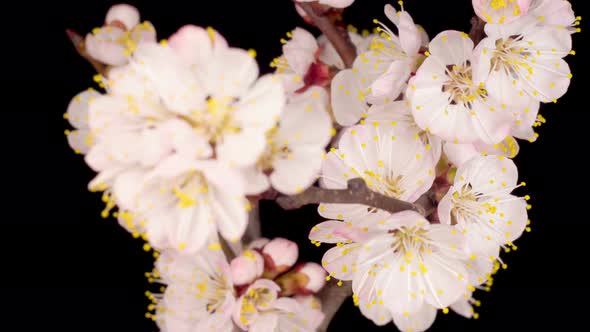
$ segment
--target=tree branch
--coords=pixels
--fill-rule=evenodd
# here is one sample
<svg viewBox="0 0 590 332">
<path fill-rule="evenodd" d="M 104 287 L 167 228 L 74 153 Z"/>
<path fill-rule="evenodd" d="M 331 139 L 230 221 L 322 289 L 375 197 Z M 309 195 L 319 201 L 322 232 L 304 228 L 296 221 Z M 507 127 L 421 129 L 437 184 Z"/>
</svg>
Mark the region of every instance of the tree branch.
<svg viewBox="0 0 590 332">
<path fill-rule="evenodd" d="M 356 48 L 352 43 L 345 27 L 334 25 L 327 16 L 323 13 L 316 11 L 312 3 L 302 2 L 304 3 L 297 3 L 305 12 L 308 16 L 327 38 L 331 43 L 342 59 L 347 68 L 351 67 L 356 57 Z"/>
<path fill-rule="evenodd" d="M 90 63 L 98 74 L 106 75 L 107 70 L 107 66 L 97 61 L 91 57 L 86 51 L 84 38 L 79 34 L 75 31 L 70 29 L 66 29 L 66 33 L 71 42 L 79 55 Z"/>
<path fill-rule="evenodd" d="M 477 16 L 473 16 L 470 22 L 471 22 L 471 29 L 469 33 L 469 37 L 473 40 L 475 46 L 476 45 L 485 37 L 485 35 L 484 28 L 486 23 Z"/>
<path fill-rule="evenodd" d="M 420 213 L 425 216 L 427 211 L 422 206 L 404 201 L 375 192 L 368 188 L 365 182 L 362 178 L 355 178 L 348 181 L 348 189 L 326 189 L 313 186 L 301 193 L 291 196 L 281 196 L 276 199 L 277 203 L 285 210 L 293 210 L 309 204 L 329 203 L 346 204 L 362 204 L 373 207 L 393 213 L 408 210 L 412 210 Z"/>
<path fill-rule="evenodd" d="M 324 314 L 323 322 L 317 330 L 319 332 L 326 332 L 334 316 L 338 311 L 340 307 L 346 299 L 352 295 L 352 283 L 349 281 L 343 281 L 342 286 L 338 286 L 336 282 L 329 283 L 321 290 L 318 296 L 322 304 L 322 311 Z"/>
</svg>

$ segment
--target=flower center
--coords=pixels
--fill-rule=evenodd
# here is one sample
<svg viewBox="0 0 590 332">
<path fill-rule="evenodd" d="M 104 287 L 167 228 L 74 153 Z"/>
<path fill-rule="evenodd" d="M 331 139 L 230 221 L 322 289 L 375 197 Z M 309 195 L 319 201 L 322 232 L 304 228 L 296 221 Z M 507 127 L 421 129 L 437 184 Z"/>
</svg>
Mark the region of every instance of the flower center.
<svg viewBox="0 0 590 332">
<path fill-rule="evenodd" d="M 251 288 L 244 296 L 241 304 L 240 317 L 241 322 L 245 325 L 249 325 L 252 321 L 255 315 L 259 309 L 269 308 L 269 304 L 274 298 L 274 296 L 269 289 L 265 288 Z"/>
<path fill-rule="evenodd" d="M 406 258 L 406 260 L 410 260 L 417 254 L 430 250 L 428 244 L 429 240 L 424 229 L 418 226 L 410 227 L 403 227 L 389 231 L 395 239 L 391 246 L 394 252 L 403 254 Z"/>
<path fill-rule="evenodd" d="M 197 204 L 196 197 L 201 194 L 204 194 L 208 192 L 208 188 L 207 183 L 202 173 L 194 170 L 189 173 L 184 175 L 178 180 L 178 184 L 172 186 L 172 193 L 177 197 L 179 208 L 186 208 L 191 207 Z"/>
<path fill-rule="evenodd" d="M 195 284 L 196 291 L 194 296 L 198 299 L 205 299 L 207 303 L 206 307 L 207 311 L 211 313 L 215 313 L 224 303 L 229 291 L 231 294 L 231 290 L 227 286 L 227 281 L 224 275 L 220 275 L 215 277 L 219 278 L 219 280 L 210 277 L 205 279 L 201 282 Z"/>
<path fill-rule="evenodd" d="M 492 66 L 492 70 L 504 70 L 509 73 L 511 77 L 517 78 L 518 76 L 515 67 L 519 66 L 523 66 L 530 69 L 530 65 L 525 61 L 531 54 L 523 45 L 519 36 L 513 36 L 508 38 L 496 40 L 495 45 L 496 47 L 491 60 Z"/>
<path fill-rule="evenodd" d="M 465 219 L 471 215 L 474 207 L 479 208 L 480 204 L 478 203 L 477 196 L 473 193 L 470 185 L 466 184 L 453 194 L 452 198 L 453 206 L 451 213 L 451 224 L 456 225 L 459 218 Z"/>
<path fill-rule="evenodd" d="M 482 85 L 478 86 L 474 85 L 472 78 L 472 68 L 468 60 L 465 64 L 448 66 L 446 71 L 448 80 L 443 85 L 442 91 L 450 93 L 451 104 L 455 105 L 458 104 L 462 104 L 469 108 L 471 108 L 473 101 L 479 97 L 487 97 L 487 92 Z"/>
<path fill-rule="evenodd" d="M 233 105 L 235 102 L 234 98 L 228 97 L 218 98 L 210 97 L 207 101 L 207 106 L 205 110 L 201 110 L 193 111 L 190 116 L 182 118 L 190 123 L 195 129 L 210 138 L 211 145 L 222 142 L 225 134 L 236 134 L 241 131 L 241 127 L 237 125 L 234 117 L 235 109 Z"/>
<path fill-rule="evenodd" d="M 271 172 L 273 169 L 273 162 L 277 159 L 289 159 L 291 155 L 291 152 L 287 145 L 287 142 L 280 142 L 278 136 L 278 128 L 274 127 L 267 132 L 267 147 L 263 154 L 258 161 L 258 167 L 264 172 Z"/>
</svg>

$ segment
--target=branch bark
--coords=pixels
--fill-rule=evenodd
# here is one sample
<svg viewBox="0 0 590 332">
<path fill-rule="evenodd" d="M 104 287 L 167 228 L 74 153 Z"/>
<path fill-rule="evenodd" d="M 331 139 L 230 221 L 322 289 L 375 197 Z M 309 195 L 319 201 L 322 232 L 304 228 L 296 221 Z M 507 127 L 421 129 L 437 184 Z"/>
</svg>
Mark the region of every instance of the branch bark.
<svg viewBox="0 0 590 332">
<path fill-rule="evenodd" d="M 107 66 L 93 59 L 86 51 L 84 38 L 79 34 L 75 31 L 70 29 L 66 29 L 66 34 L 80 56 L 89 62 L 98 74 L 106 75 L 107 70 Z"/>
<path fill-rule="evenodd" d="M 339 286 L 334 282 L 327 284 L 320 292 L 318 296 L 322 304 L 322 311 L 324 314 L 324 319 L 317 331 L 320 332 L 326 332 L 330 323 L 342 304 L 348 297 L 352 296 L 352 283 L 349 281 L 343 281 L 341 286 Z"/>
<path fill-rule="evenodd" d="M 362 178 L 355 178 L 348 181 L 348 189 L 326 189 L 313 186 L 301 193 L 291 196 L 281 196 L 277 198 L 277 202 L 284 210 L 293 210 L 309 204 L 329 203 L 346 204 L 362 204 L 373 207 L 393 213 L 407 210 L 411 210 L 426 215 L 427 211 L 422 206 L 404 201 L 375 192 L 368 188 L 365 182 Z"/>
<path fill-rule="evenodd" d="M 333 24 L 327 16 L 323 13 L 316 11 L 312 3 L 302 2 L 304 3 L 297 3 L 305 12 L 307 15 L 328 39 L 332 44 L 342 59 L 347 68 L 351 67 L 356 57 L 356 48 L 352 43 L 348 34 L 348 32 L 344 26 L 337 26 Z"/>
<path fill-rule="evenodd" d="M 477 16 L 473 16 L 470 22 L 471 22 L 471 29 L 469 33 L 469 37 L 473 40 L 475 46 L 476 45 L 485 37 L 485 35 L 484 28 L 486 23 Z"/>
</svg>

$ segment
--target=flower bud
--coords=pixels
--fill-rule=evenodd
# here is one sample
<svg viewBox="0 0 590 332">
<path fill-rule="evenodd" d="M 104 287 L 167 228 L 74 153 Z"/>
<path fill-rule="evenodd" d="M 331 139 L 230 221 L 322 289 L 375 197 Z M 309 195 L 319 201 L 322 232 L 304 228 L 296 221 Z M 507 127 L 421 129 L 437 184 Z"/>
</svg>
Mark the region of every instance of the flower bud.
<svg viewBox="0 0 590 332">
<path fill-rule="evenodd" d="M 282 273 L 290 269 L 294 265 L 298 258 L 298 247 L 296 243 L 283 238 L 275 238 L 265 245 L 262 251 L 265 259 L 265 271 L 269 278 L 273 278 Z"/>
<path fill-rule="evenodd" d="M 325 285 L 327 273 L 319 264 L 308 262 L 297 265 L 294 269 L 279 277 L 276 281 L 281 287 L 283 296 L 289 296 L 295 294 L 307 295 L 319 292 L 324 285 Z"/>
<path fill-rule="evenodd" d="M 236 286 L 245 285 L 251 283 L 261 276 L 264 270 L 264 258 L 257 252 L 253 250 L 246 250 L 239 256 L 233 259 L 230 264 L 230 268 L 233 281 Z"/>
<path fill-rule="evenodd" d="M 138 10 L 133 6 L 126 4 L 119 4 L 111 7 L 107 13 L 105 21 L 106 25 L 123 25 L 126 30 L 130 30 L 136 26 L 140 21 L 140 14 Z"/>
</svg>

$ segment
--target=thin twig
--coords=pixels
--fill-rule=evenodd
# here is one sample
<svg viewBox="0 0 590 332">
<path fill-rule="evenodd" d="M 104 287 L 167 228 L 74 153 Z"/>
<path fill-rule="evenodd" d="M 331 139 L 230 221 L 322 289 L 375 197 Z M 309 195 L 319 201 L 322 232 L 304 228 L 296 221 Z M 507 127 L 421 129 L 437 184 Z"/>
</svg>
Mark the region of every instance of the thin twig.
<svg viewBox="0 0 590 332">
<path fill-rule="evenodd" d="M 327 189 L 314 186 L 309 188 L 302 193 L 291 196 L 281 196 L 277 198 L 277 202 L 284 210 L 293 210 L 309 204 L 329 203 L 344 204 L 361 204 L 387 211 L 393 213 L 408 210 L 412 210 L 425 215 L 426 211 L 423 207 L 375 192 L 368 188 L 365 182 L 362 178 L 355 178 L 348 181 L 348 189 Z"/>
<path fill-rule="evenodd" d="M 470 22 L 471 22 L 471 29 L 469 33 L 469 36 L 473 41 L 476 46 L 485 36 L 484 28 L 486 23 L 477 16 L 473 16 Z"/>
<path fill-rule="evenodd" d="M 343 281 L 341 286 L 339 286 L 334 282 L 327 284 L 320 292 L 318 296 L 322 304 L 322 311 L 324 314 L 324 319 L 317 331 L 320 332 L 326 332 L 332 319 L 346 299 L 352 295 L 351 281 Z"/>
<path fill-rule="evenodd" d="M 313 4 L 304 2 L 305 3 L 297 3 L 305 12 L 308 16 L 327 38 L 331 43 L 342 59 L 347 68 L 351 67 L 356 57 L 356 48 L 352 43 L 345 27 L 338 27 L 332 23 L 328 17 L 324 13 L 320 13 L 315 10 Z"/>
<path fill-rule="evenodd" d="M 66 29 L 66 33 L 71 42 L 79 55 L 90 63 L 98 74 L 106 75 L 107 70 L 107 66 L 99 62 L 94 59 L 86 52 L 85 41 L 83 37 L 75 31 L 70 29 Z"/>
</svg>

